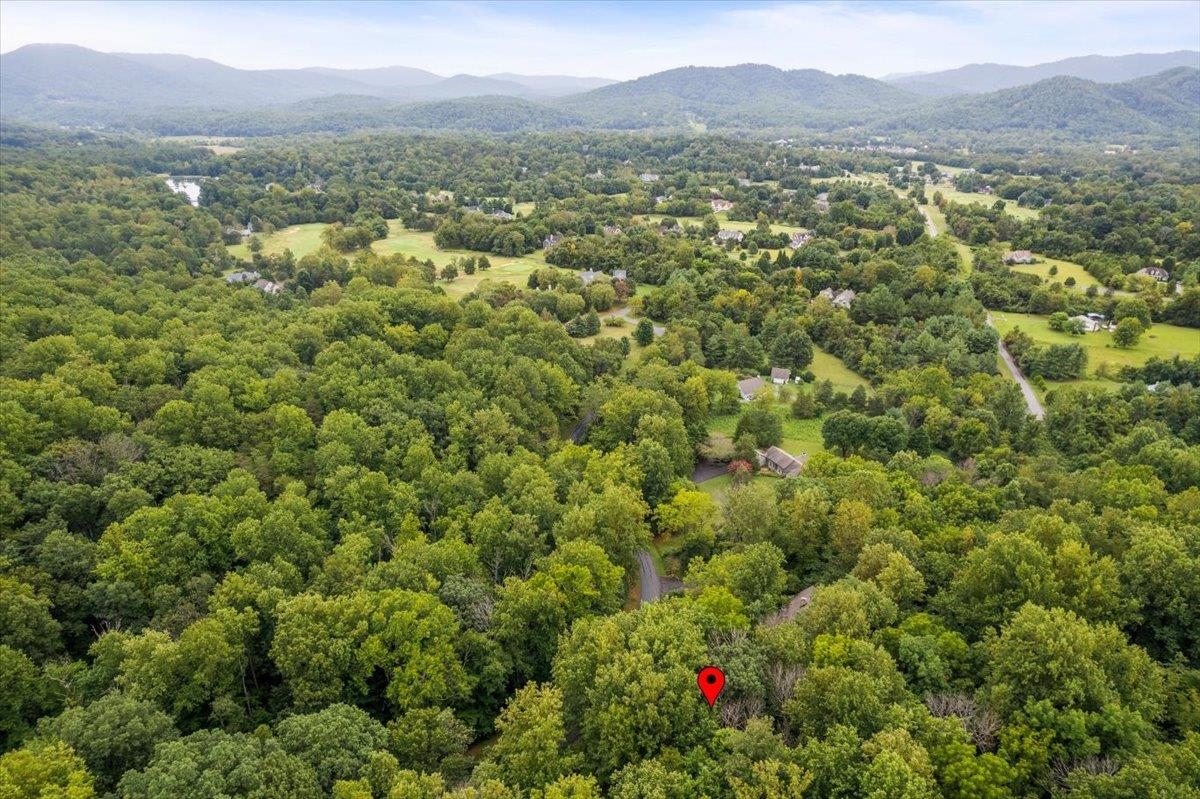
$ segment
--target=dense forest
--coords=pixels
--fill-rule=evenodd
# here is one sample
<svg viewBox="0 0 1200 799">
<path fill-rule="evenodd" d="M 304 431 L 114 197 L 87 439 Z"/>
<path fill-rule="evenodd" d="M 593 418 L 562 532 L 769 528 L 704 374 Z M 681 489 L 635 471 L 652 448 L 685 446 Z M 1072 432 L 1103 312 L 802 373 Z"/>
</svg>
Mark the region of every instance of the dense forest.
<svg viewBox="0 0 1200 799">
<path fill-rule="evenodd" d="M 0 796 L 145 799 L 571 799 L 1200 798 L 1200 181 L 1188 159 L 1137 152 L 1116 165 L 1082 153 L 945 155 L 964 194 L 986 180 L 994 204 L 937 198 L 907 154 L 727 139 L 566 133 L 503 137 L 389 135 L 264 140 L 222 156 L 189 144 L 9 127 L 0 146 L 0 676 Z M 994 311 L 1098 316 L 1148 337 L 1171 326 L 1186 346 L 1089 381 L 1084 337 L 1049 345 L 1018 328 L 1002 337 L 1046 402 L 1041 419 L 998 358 Z M 821 442 L 794 478 L 760 473 L 755 460 L 797 420 L 815 424 Z M 1089 292 L 1015 270 L 1003 253 L 1017 247 L 1079 262 L 1103 287 Z M 311 251 L 272 250 L 273 235 L 312 222 L 326 225 Z M 744 401 L 738 381 L 775 368 L 796 379 Z M 695 684 L 703 666 L 719 665 L 728 682 L 711 710 Z M 196 206 L 165 186 L 164 175 L 190 176 L 202 189 Z M 431 253 L 388 247 L 398 232 L 429 237 Z M 930 236 L 928 208 L 944 214 L 949 234 Z M 673 578 L 664 597 L 649 592 L 645 574 Z M 705 490 L 714 463 L 726 490 Z M 1138 279 L 1151 266 L 1169 279 Z"/>
</svg>

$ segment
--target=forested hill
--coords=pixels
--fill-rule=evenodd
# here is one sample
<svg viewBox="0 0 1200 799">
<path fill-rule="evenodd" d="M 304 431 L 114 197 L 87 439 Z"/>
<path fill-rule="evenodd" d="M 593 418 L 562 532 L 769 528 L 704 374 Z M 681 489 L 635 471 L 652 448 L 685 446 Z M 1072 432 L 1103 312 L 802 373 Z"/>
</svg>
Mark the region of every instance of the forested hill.
<svg viewBox="0 0 1200 799">
<path fill-rule="evenodd" d="M 6 119 L 113 128 L 147 133 L 246 136 L 391 128 L 417 130 L 514 132 L 577 129 L 672 131 L 725 130 L 773 136 L 817 132 L 846 136 L 879 135 L 916 138 L 953 131 L 972 141 L 1021 135 L 1047 141 L 1108 141 L 1116 137 L 1154 137 L 1156 142 L 1194 142 L 1200 104 L 1196 68 L 1180 67 L 1114 85 L 1065 76 L 991 93 L 931 98 L 873 78 L 750 64 L 728 67 L 684 67 L 561 97 L 573 88 L 596 85 L 597 79 L 506 75 L 441 77 L 404 67 L 375 70 L 238 70 L 205 60 L 184 57 L 107 54 L 69 46 L 31 46 L 4 55 L 0 67 L 0 111 Z"/>
<path fill-rule="evenodd" d="M 1193 133 L 1200 128 L 1200 69 L 1180 67 L 1160 74 L 1120 84 L 1103 84 L 1071 77 L 1051 78 L 1032 85 L 985 94 L 949 98 L 879 121 L 879 128 L 895 131 L 1018 131 L 1059 132 L 1082 138 L 1094 138 L 1121 134 Z"/>
</svg>

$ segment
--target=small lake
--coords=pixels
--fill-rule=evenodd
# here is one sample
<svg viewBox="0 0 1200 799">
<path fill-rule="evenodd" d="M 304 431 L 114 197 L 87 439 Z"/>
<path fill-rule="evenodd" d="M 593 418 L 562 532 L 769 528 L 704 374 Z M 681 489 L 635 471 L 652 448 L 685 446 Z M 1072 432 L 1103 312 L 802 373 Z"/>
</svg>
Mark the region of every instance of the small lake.
<svg viewBox="0 0 1200 799">
<path fill-rule="evenodd" d="M 201 190 L 201 186 L 197 181 L 183 178 L 175 178 L 169 177 L 165 179 L 166 185 L 173 191 L 184 195 L 192 206 L 198 207 Z"/>
</svg>

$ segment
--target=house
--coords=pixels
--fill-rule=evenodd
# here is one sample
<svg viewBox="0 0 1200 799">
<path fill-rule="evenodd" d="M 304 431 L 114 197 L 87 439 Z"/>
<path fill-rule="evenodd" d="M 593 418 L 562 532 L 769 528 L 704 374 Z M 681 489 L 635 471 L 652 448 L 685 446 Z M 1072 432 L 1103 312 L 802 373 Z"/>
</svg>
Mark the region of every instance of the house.
<svg viewBox="0 0 1200 799">
<path fill-rule="evenodd" d="M 652 183 L 657 182 L 660 178 L 659 174 L 645 172 L 639 175 L 639 179 L 644 183 Z"/>
<path fill-rule="evenodd" d="M 1025 250 L 1014 251 L 1006 252 L 1003 257 L 1003 262 L 1007 264 L 1029 264 L 1034 261 L 1034 257 L 1031 251 Z"/>
<path fill-rule="evenodd" d="M 743 401 L 750 401 L 760 391 L 765 387 L 765 383 L 761 377 L 756 376 L 747 379 L 739 380 L 737 384 L 740 395 Z"/>
<path fill-rule="evenodd" d="M 1155 266 L 1150 266 L 1138 270 L 1136 274 L 1152 278 L 1157 281 L 1162 282 L 1167 282 L 1171 275 L 1163 268 Z"/>
<path fill-rule="evenodd" d="M 230 274 L 226 276 L 225 280 L 228 285 L 251 283 L 259 279 L 260 273 L 256 271 L 238 271 Z"/>
<path fill-rule="evenodd" d="M 549 250 L 562 241 L 563 237 L 562 234 L 551 234 L 545 237 L 542 243 L 543 249 L 547 251 Z"/>
<path fill-rule="evenodd" d="M 745 178 L 739 178 L 738 183 L 740 187 L 750 187 L 752 184 L 752 180 Z"/>
<path fill-rule="evenodd" d="M 717 213 L 731 210 L 734 206 L 734 202 L 718 198 L 710 200 L 710 205 L 713 212 Z"/>
<path fill-rule="evenodd" d="M 580 273 L 580 275 L 584 286 L 590 285 L 596 278 L 602 274 L 601 272 L 588 269 Z"/>
<path fill-rule="evenodd" d="M 277 295 L 281 293 L 283 289 L 283 285 L 263 279 L 258 279 L 252 286 L 265 294 L 273 295 Z"/>
<path fill-rule="evenodd" d="M 627 281 L 627 269 L 613 269 L 612 276 L 613 280 Z"/>
<path fill-rule="evenodd" d="M 782 385 L 787 383 L 791 378 L 791 372 L 789 369 L 778 367 L 773 367 L 771 370 L 770 375 L 772 382 L 776 385 Z"/>
<path fill-rule="evenodd" d="M 501 209 L 492 212 L 488 215 L 489 217 L 503 220 L 511 220 L 515 218 L 513 214 Z"/>
<path fill-rule="evenodd" d="M 797 232 L 790 235 L 790 246 L 794 249 L 798 249 L 808 243 L 812 238 L 811 234 L 807 232 Z"/>
<path fill-rule="evenodd" d="M 828 213 L 829 209 L 829 205 L 828 192 L 822 192 L 817 194 L 815 200 L 815 206 L 817 211 L 821 213 Z"/>
<path fill-rule="evenodd" d="M 856 292 L 851 289 L 845 289 L 837 291 L 831 288 L 827 288 L 819 292 L 818 296 L 829 300 L 834 306 L 844 308 L 849 308 L 856 296 Z"/>
<path fill-rule="evenodd" d="M 739 244 L 744 238 L 744 234 L 742 231 L 734 230 L 720 230 L 717 235 L 717 240 L 722 243 L 731 241 Z"/>
<path fill-rule="evenodd" d="M 798 476 L 807 460 L 807 456 L 802 454 L 801 458 L 797 458 L 776 446 L 772 446 L 765 450 L 756 450 L 758 465 L 768 469 L 775 474 L 785 478 Z"/>
<path fill-rule="evenodd" d="M 1098 314 L 1089 314 L 1085 315 L 1078 315 L 1070 318 L 1070 321 L 1078 323 L 1084 332 L 1096 332 L 1107 327 L 1103 317 Z"/>
<path fill-rule="evenodd" d="M 604 179 L 604 172 L 598 168 L 595 172 L 586 175 L 586 178 L 591 179 Z"/>
<path fill-rule="evenodd" d="M 606 236 L 616 236 L 622 234 L 622 228 L 614 225 L 605 225 L 602 229 L 603 234 Z"/>
</svg>

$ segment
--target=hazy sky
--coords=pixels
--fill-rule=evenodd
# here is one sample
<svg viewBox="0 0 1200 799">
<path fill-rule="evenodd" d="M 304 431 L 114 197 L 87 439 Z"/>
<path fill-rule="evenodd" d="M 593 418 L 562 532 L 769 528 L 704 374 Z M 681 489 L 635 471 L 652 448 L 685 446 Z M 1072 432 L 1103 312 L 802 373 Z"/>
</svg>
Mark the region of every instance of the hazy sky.
<svg viewBox="0 0 1200 799">
<path fill-rule="evenodd" d="M 683 65 L 727 65 L 750 62 L 879 76 L 889 73 L 934 70 L 987 61 L 1028 64 L 1093 53 L 1109 55 L 1200 48 L 1200 2 L 1167 0 L 1126 2 L 1012 2 L 971 0 L 870 2 L 414 2 L 394 3 L 372 2 L 32 2 L 4 0 L 0 5 L 0 52 L 31 43 L 71 43 L 105 51 L 181 53 L 244 68 L 330 66 L 355 68 L 394 65 L 421 67 L 441 74 L 509 72 L 588 75 L 625 79 Z"/>
</svg>

